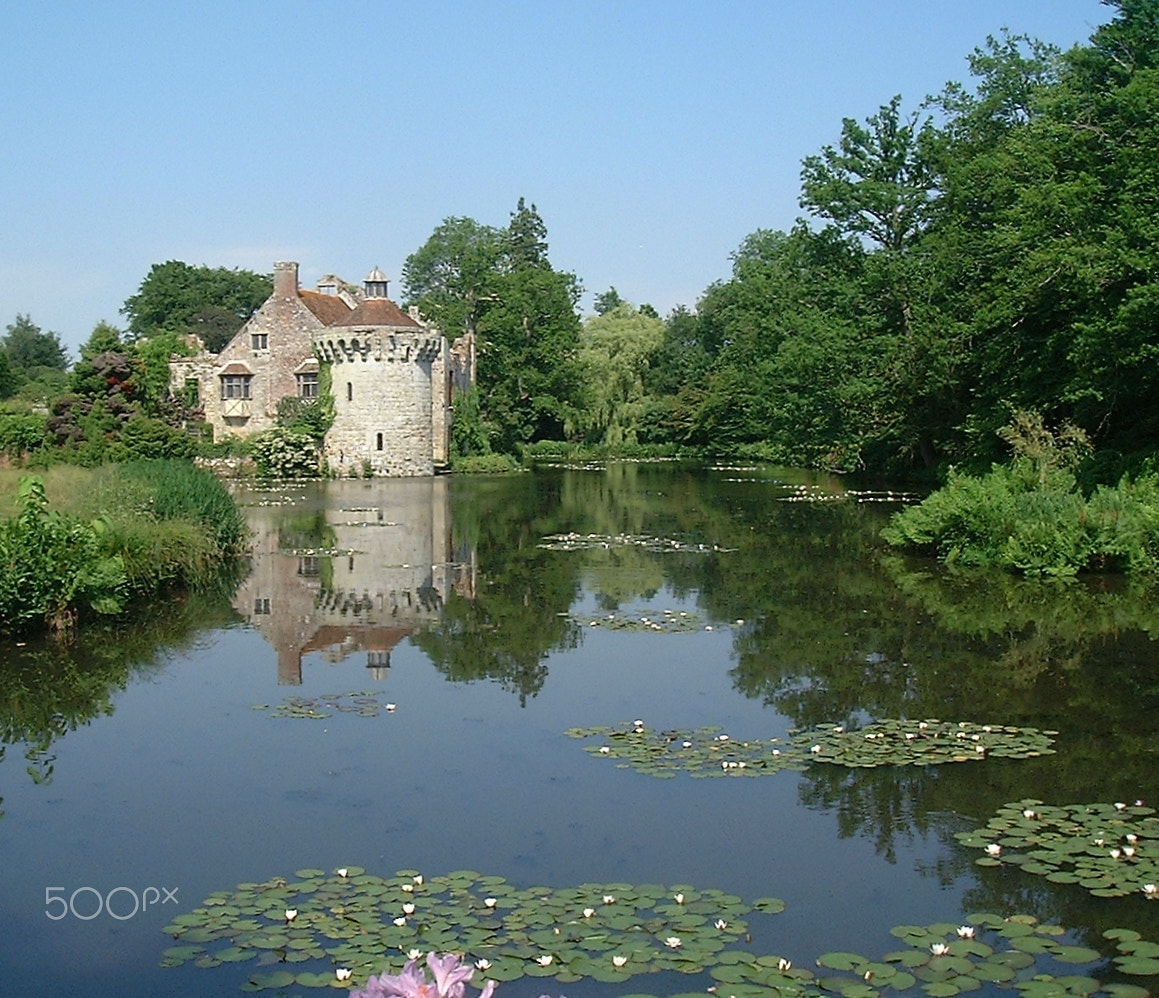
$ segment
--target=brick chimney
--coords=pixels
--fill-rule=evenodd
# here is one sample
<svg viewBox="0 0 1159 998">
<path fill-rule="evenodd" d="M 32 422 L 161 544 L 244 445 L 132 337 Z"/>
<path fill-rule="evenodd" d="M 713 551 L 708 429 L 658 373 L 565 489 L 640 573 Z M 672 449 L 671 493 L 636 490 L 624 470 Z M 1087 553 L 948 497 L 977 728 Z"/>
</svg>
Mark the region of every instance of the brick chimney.
<svg viewBox="0 0 1159 998">
<path fill-rule="evenodd" d="M 297 297 L 299 288 L 298 279 L 298 262 L 275 262 L 274 267 L 274 296 L 282 298 L 290 298 Z"/>
</svg>

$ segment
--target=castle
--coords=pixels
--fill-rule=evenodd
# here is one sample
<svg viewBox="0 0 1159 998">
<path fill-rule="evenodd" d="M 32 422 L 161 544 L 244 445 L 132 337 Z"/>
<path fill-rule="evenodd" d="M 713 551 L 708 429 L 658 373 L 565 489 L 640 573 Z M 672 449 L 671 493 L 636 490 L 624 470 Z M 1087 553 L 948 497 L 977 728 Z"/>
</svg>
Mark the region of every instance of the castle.
<svg viewBox="0 0 1159 998">
<path fill-rule="evenodd" d="M 217 441 L 228 435 L 250 436 L 276 426 L 279 401 L 286 397 L 313 399 L 330 395 L 335 418 L 323 441 L 323 461 L 337 475 L 427 476 L 448 462 L 452 396 L 474 382 L 474 341 L 467 335 L 451 343 L 439 330 L 425 323 L 414 309 L 406 313 L 387 297 L 387 278 L 375 267 L 360 289 L 334 276 L 324 277 L 313 291 L 300 289 L 297 262 L 277 262 L 273 293 L 217 355 L 202 350 L 193 357 L 174 357 L 170 363 L 170 383 L 173 394 L 197 399 Z"/>
</svg>

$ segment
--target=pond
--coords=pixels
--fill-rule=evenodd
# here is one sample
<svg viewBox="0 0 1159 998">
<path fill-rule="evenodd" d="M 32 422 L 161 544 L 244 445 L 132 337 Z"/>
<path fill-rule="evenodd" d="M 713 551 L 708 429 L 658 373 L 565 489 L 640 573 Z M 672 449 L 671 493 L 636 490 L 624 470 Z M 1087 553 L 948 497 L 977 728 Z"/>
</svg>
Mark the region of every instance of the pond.
<svg viewBox="0 0 1159 998">
<path fill-rule="evenodd" d="M 1159 837 L 1149 806 L 1159 800 L 1159 610 L 1155 590 L 1107 579 L 1062 584 L 956 573 L 887 551 L 877 531 L 904 496 L 781 468 L 614 464 L 491 479 L 336 482 L 238 490 L 256 535 L 251 573 L 234 587 L 153 609 L 128 629 L 83 633 L 73 646 L 7 643 L 0 678 L 0 857 L 0 993 L 105 995 L 312 994 L 371 952 L 440 948 L 492 959 L 501 997 L 581 996 L 792 993 L 807 969 L 848 998 L 902 990 L 944 996 L 1044 973 L 1024 994 L 1090 991 L 1083 976 L 1150 987 L 1155 978 L 1125 975 L 1123 939 L 1159 940 L 1159 908 L 1136 881 L 1156 866 Z M 1094 871 L 1068 866 L 1064 849 L 1018 842 L 1049 828 L 1084 840 Z M 884 765 L 850 766 L 845 747 L 880 731 Z M 1002 829 L 970 838 L 1006 805 L 1026 800 Z M 1117 828 L 1105 849 L 1076 824 L 1088 819 Z M 1132 845 L 1109 874 L 1102 853 Z M 1136 970 L 1151 970 L 1148 947 L 1135 944 Z M 1058 806 L 1097 803 L 1101 810 L 1064 815 Z M 943 934 L 954 952 L 930 956 Z M 975 923 L 976 940 L 950 930 Z"/>
</svg>

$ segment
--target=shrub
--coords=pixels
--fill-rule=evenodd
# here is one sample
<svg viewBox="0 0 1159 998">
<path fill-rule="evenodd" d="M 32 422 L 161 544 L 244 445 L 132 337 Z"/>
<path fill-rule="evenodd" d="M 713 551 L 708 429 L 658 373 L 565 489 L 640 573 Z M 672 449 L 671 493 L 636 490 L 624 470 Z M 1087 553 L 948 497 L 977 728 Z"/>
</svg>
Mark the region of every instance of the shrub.
<svg viewBox="0 0 1159 998">
<path fill-rule="evenodd" d="M 316 444 L 310 435 L 279 428 L 275 428 L 253 438 L 252 452 L 259 476 L 265 478 L 288 479 L 318 477 L 320 473 L 319 454 Z"/>
<path fill-rule="evenodd" d="M 20 513 L 0 524 L 0 628 L 13 633 L 47 625 L 57 630 L 68 627 L 82 611 L 91 611 L 100 614 L 113 614 L 123 609 L 126 577 L 122 560 L 106 553 L 103 535 L 107 528 L 100 520 L 87 523 L 69 515 L 48 511 L 43 481 L 32 475 L 21 480 L 18 501 Z"/>
</svg>

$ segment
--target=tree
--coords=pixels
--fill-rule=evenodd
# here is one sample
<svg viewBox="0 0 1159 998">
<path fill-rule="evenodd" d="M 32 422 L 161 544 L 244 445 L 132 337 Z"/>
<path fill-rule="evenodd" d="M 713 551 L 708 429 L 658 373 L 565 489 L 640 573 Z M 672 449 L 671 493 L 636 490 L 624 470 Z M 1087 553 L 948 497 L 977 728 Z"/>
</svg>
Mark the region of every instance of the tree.
<svg viewBox="0 0 1159 998">
<path fill-rule="evenodd" d="M 128 330 L 132 339 L 151 337 L 162 332 L 201 336 L 207 350 L 218 352 L 272 293 L 273 285 L 270 276 L 236 268 L 191 266 L 181 261 L 172 260 L 161 264 L 154 264 L 136 292 L 125 301 L 121 311 L 128 319 Z"/>
<path fill-rule="evenodd" d="M 613 285 L 606 291 L 600 294 L 596 295 L 593 304 L 594 310 L 598 316 L 602 316 L 606 314 L 621 305 L 627 304 L 617 291 Z"/>
<path fill-rule="evenodd" d="M 580 323 L 575 311 L 581 288 L 574 275 L 553 270 L 549 261 L 545 225 L 535 206 L 520 199 L 506 229 L 485 226 L 469 218 L 446 218 L 420 249 L 406 259 L 403 270 L 404 299 L 449 335 L 474 334 L 477 344 L 478 422 L 493 434 L 490 444 L 496 451 L 511 453 L 518 445 L 535 439 L 558 438 L 576 422 L 579 382 L 576 364 Z"/>
<path fill-rule="evenodd" d="M 846 117 L 838 147 L 826 146 L 819 155 L 810 156 L 803 160 L 801 206 L 835 223 L 842 232 L 866 238 L 885 249 L 900 251 L 915 241 L 927 225 L 936 189 L 936 179 L 933 168 L 936 131 L 928 118 L 923 120 L 916 112 L 903 119 L 900 112 L 901 96 L 896 96 L 864 125 Z"/>
<path fill-rule="evenodd" d="M 405 304 L 417 306 L 422 314 L 450 337 L 474 333 L 489 303 L 495 300 L 492 284 L 497 273 L 502 252 L 502 230 L 480 224 L 471 218 L 447 217 L 435 230 L 421 248 L 406 258 L 403 268 L 402 277 Z"/>
<path fill-rule="evenodd" d="M 648 411 L 645 383 L 649 359 L 663 342 L 665 327 L 661 320 L 648 316 L 628 303 L 621 303 L 610 310 L 588 319 L 583 325 L 579 361 L 584 372 L 585 402 L 582 420 L 588 438 L 610 445 L 638 443 Z"/>
<path fill-rule="evenodd" d="M 56 332 L 44 331 L 30 319 L 28 315 L 18 314 L 15 321 L 6 327 L 6 334 L 0 343 L 12 367 L 33 378 L 35 369 L 44 368 L 63 372 L 68 366 L 67 352 Z"/>
</svg>

